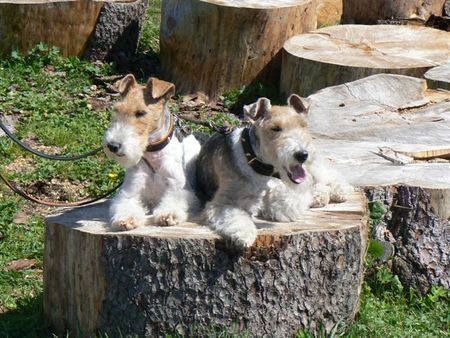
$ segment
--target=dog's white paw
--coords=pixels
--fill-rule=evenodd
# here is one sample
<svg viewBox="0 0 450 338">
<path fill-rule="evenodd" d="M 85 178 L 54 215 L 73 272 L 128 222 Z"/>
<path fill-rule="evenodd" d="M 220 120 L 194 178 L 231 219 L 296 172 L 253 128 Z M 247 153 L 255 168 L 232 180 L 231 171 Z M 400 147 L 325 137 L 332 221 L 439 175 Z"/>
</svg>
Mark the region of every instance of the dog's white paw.
<svg viewBox="0 0 450 338">
<path fill-rule="evenodd" d="M 112 229 L 118 231 L 128 231 L 137 228 L 137 227 L 142 225 L 138 220 L 133 217 L 128 217 L 130 218 L 116 220 L 112 221 L 111 224 Z"/>
<path fill-rule="evenodd" d="M 118 231 L 128 231 L 145 225 L 147 221 L 145 209 L 140 205 L 136 203 L 132 203 L 131 201 L 116 199 L 111 206 L 110 211 L 110 225 L 113 230 Z"/>
<path fill-rule="evenodd" d="M 316 184 L 313 189 L 313 196 L 311 204 L 311 208 L 317 208 L 322 207 L 326 205 L 330 202 L 330 194 L 329 189 L 330 188 L 325 185 L 321 184 Z"/>
<path fill-rule="evenodd" d="M 341 203 L 346 201 L 348 197 L 349 194 L 353 191 L 353 187 L 349 185 L 343 184 L 338 184 L 333 186 L 332 186 L 330 194 L 330 201 L 336 203 Z"/>
<path fill-rule="evenodd" d="M 154 213 L 154 217 L 155 223 L 159 226 L 173 226 L 178 224 L 187 220 L 187 215 L 184 213 L 176 211 L 164 211 L 160 210 L 162 211 L 155 211 Z"/>
<path fill-rule="evenodd" d="M 224 238 L 225 238 L 227 247 L 234 250 L 243 250 L 247 249 L 251 247 L 255 241 L 257 237 L 257 232 L 255 227 L 241 230 L 231 233 L 223 234 Z"/>
<path fill-rule="evenodd" d="M 296 210 L 288 210 L 278 209 L 276 210 L 272 209 L 268 212 L 261 212 L 260 215 L 263 219 L 265 219 L 277 222 L 291 222 L 295 221 L 300 217 L 300 213 Z"/>
</svg>

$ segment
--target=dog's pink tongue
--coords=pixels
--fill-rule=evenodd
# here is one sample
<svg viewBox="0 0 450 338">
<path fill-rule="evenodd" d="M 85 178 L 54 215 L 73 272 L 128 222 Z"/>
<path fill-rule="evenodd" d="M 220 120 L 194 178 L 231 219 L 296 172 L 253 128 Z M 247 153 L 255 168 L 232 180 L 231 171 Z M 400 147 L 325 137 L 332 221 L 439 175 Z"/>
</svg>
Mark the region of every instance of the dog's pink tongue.
<svg viewBox="0 0 450 338">
<path fill-rule="evenodd" d="M 306 173 L 304 169 L 301 165 L 294 165 L 289 167 L 291 179 L 296 183 L 302 183 L 306 178 Z"/>
</svg>

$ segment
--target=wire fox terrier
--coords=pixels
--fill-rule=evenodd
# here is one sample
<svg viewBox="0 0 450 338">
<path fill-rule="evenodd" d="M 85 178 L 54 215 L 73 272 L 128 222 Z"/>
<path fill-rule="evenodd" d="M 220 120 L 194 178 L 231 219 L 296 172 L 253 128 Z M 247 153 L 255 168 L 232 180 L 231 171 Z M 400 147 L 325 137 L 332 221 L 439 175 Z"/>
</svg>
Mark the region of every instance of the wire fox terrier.
<svg viewBox="0 0 450 338">
<path fill-rule="evenodd" d="M 180 222 L 186 221 L 189 212 L 199 208 L 199 203 L 194 191 L 195 171 L 195 160 L 200 150 L 200 144 L 192 135 L 180 140 L 177 129 L 174 125 L 174 118 L 168 110 L 167 103 L 175 91 L 175 86 L 171 83 L 154 78 L 150 78 L 145 86 L 137 84 L 134 76 L 130 74 L 120 81 L 118 87 L 123 99 L 114 106 L 116 113 L 111 127 L 107 130 L 104 141 L 105 149 L 108 156 L 127 168 L 124 181 L 120 191 L 113 199 L 110 208 L 110 226 L 117 230 L 129 230 L 145 224 L 147 208 L 153 211 L 154 222 L 158 225 L 174 225 Z"/>
<path fill-rule="evenodd" d="M 250 247 L 256 239 L 257 231 L 251 216 L 257 216 L 269 220 L 286 222 L 298 220 L 307 208 L 324 206 L 330 202 L 342 202 L 346 200 L 346 194 L 353 189 L 339 178 L 323 159 L 318 157 L 312 144 L 312 138 L 308 132 L 306 118 L 307 111 L 304 100 L 294 94 L 288 98 L 288 106 L 272 106 L 268 98 L 260 98 L 255 104 L 245 107 L 244 112 L 247 116 L 247 120 L 252 122 L 248 127 L 235 129 L 232 133 L 225 135 L 216 134 L 203 145 L 197 160 L 197 185 L 208 201 L 203 212 L 206 220 L 213 229 L 224 237 L 231 248 L 242 249 Z"/>
</svg>

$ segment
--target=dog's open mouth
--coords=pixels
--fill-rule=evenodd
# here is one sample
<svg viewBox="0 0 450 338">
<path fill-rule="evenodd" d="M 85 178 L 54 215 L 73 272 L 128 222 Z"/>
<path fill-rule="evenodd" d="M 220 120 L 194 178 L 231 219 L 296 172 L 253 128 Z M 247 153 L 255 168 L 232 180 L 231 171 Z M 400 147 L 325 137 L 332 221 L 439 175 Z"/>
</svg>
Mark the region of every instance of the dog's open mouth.
<svg viewBox="0 0 450 338">
<path fill-rule="evenodd" d="M 294 164 L 296 165 L 291 165 L 287 171 L 287 174 L 289 178 L 292 182 L 296 184 L 300 184 L 304 182 L 306 178 L 306 173 L 303 167 L 299 164 Z"/>
</svg>

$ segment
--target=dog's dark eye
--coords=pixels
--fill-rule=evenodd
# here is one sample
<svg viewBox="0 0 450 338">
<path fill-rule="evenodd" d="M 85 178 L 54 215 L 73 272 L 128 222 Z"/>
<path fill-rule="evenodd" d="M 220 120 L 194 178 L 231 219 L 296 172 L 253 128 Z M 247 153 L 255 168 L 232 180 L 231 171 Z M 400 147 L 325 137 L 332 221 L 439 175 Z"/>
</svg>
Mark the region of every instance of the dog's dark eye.
<svg viewBox="0 0 450 338">
<path fill-rule="evenodd" d="M 275 126 L 271 127 L 271 130 L 275 132 L 281 132 L 282 130 L 283 129 L 279 126 Z"/>
<path fill-rule="evenodd" d="M 143 111 L 139 111 L 135 113 L 135 116 L 138 118 L 144 117 L 147 113 L 148 112 Z"/>
</svg>

